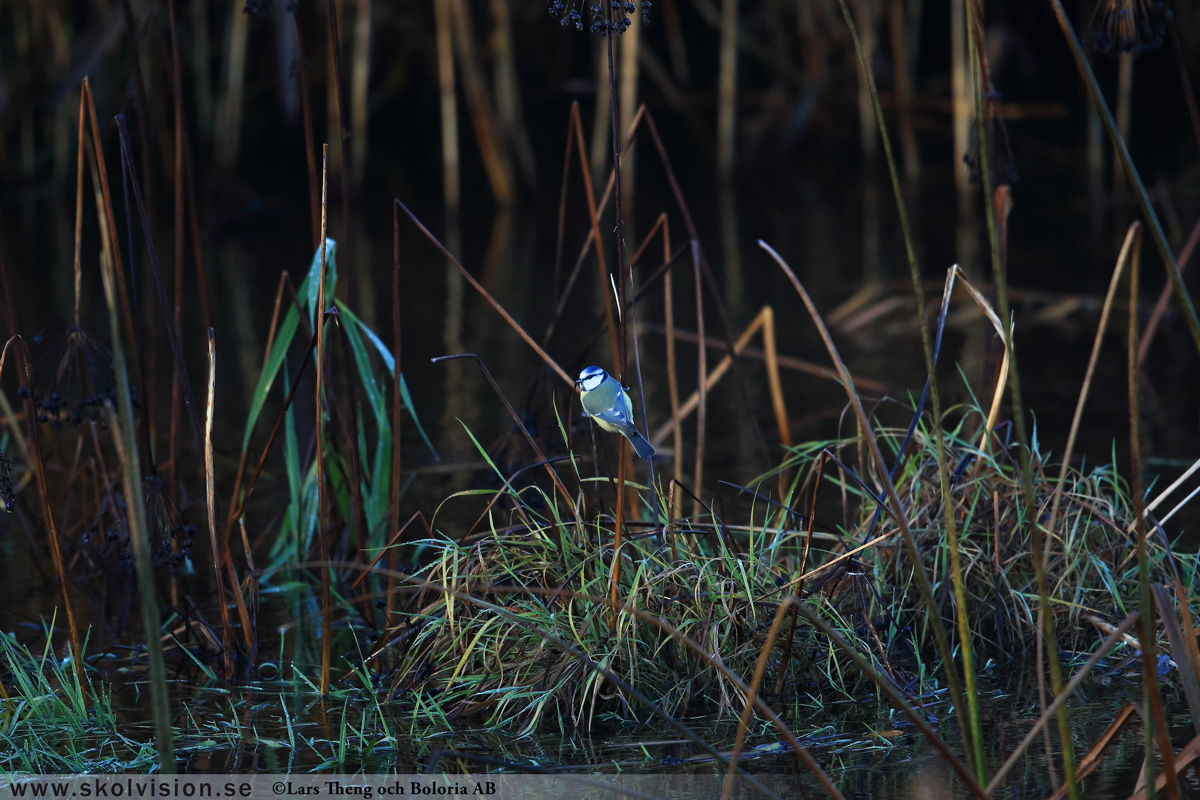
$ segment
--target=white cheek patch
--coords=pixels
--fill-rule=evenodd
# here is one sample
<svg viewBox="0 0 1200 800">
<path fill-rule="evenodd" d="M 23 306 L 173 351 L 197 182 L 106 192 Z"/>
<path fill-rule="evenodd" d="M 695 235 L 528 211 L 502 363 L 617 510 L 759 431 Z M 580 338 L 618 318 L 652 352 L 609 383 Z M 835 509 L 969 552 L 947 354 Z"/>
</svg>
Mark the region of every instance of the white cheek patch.
<svg viewBox="0 0 1200 800">
<path fill-rule="evenodd" d="M 583 380 L 582 386 L 585 391 L 594 391 L 603 381 L 603 377 L 592 375 Z"/>
</svg>

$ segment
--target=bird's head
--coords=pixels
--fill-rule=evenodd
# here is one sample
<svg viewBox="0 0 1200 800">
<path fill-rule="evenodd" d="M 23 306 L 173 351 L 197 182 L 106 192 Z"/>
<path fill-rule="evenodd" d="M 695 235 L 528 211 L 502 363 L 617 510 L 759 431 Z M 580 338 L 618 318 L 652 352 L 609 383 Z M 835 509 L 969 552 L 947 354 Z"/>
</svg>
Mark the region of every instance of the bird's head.
<svg viewBox="0 0 1200 800">
<path fill-rule="evenodd" d="M 583 392 L 589 392 L 594 390 L 601 385 L 608 376 L 606 372 L 601 368 L 597 366 L 589 366 L 582 370 L 576 382 Z"/>
</svg>

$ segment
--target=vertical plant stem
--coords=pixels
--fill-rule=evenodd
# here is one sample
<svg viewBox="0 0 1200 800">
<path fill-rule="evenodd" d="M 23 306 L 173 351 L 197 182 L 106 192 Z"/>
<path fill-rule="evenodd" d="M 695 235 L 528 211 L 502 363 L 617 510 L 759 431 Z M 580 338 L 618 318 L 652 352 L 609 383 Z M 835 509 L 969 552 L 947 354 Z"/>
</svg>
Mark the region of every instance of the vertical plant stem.
<svg viewBox="0 0 1200 800">
<path fill-rule="evenodd" d="M 1031 455 L 1025 420 L 1016 349 L 1013 342 L 1012 313 L 1008 293 L 1005 261 L 1001 256 L 993 196 L 990 144 L 984 119 L 981 53 L 983 42 L 977 39 L 983 29 L 976 0 L 965 0 L 968 17 L 967 32 L 974 92 L 975 120 L 979 138 L 980 169 L 984 195 L 984 206 L 994 275 L 1009 362 L 1009 382 L 1014 424 L 1017 433 L 1018 449 L 1025 514 L 1025 524 L 1029 526 L 1038 591 L 1040 619 L 1053 691 L 1056 696 L 1062 692 L 1063 685 L 1053 615 L 1049 602 L 1049 592 L 1046 577 L 1046 556 L 1043 532 L 1038 522 L 1032 475 Z M 1070 797 L 1074 800 L 1077 794 L 1070 724 L 1066 707 L 1061 705 L 1057 712 L 1064 771 Z"/>
<path fill-rule="evenodd" d="M 183 106 L 180 55 L 179 51 L 175 7 L 175 0 L 167 0 L 172 62 L 172 86 L 174 117 L 174 267 L 174 322 L 176 331 L 182 330 L 182 313 L 184 262 L 184 189 Z M 178 498 L 178 472 L 176 444 L 179 421 L 179 381 L 172 381 L 168 446 L 169 450 L 168 461 L 169 467 L 168 492 L 171 497 Z"/>
<path fill-rule="evenodd" d="M 141 472 L 135 434 L 136 429 L 125 352 L 120 337 L 120 325 L 113 262 L 106 247 L 101 256 L 103 286 L 109 314 L 115 377 L 118 393 L 118 410 L 111 413 L 111 424 L 118 434 L 112 440 L 122 466 L 122 479 L 141 604 L 150 676 L 150 689 L 160 773 L 172 775 L 175 771 L 173 738 L 161 640 L 161 617 L 151 559 Z"/>
<path fill-rule="evenodd" d="M 721 11 L 718 78 L 717 168 L 718 180 L 728 182 L 732 177 L 736 132 L 736 65 L 737 43 L 737 0 L 721 0 Z"/>
<path fill-rule="evenodd" d="M 674 482 L 683 482 L 683 439 L 681 425 L 678 379 L 676 364 L 673 287 L 673 268 L 668 268 L 664 275 L 664 319 L 666 331 L 666 348 L 667 376 L 671 414 L 673 425 L 673 452 Z M 671 260 L 669 226 L 664 214 L 663 221 L 664 265 Z M 669 519 L 674 513 L 674 484 L 672 484 L 668 511 Z M 704 346 L 702 341 L 700 347 Z"/>
<path fill-rule="evenodd" d="M 1138 627 L 1143 675 L 1145 757 L 1143 771 L 1146 777 L 1147 796 L 1153 799 L 1155 795 L 1156 773 L 1154 746 L 1156 732 L 1162 757 L 1167 790 L 1171 800 L 1179 800 L 1180 792 L 1174 765 L 1173 750 L 1157 684 L 1157 634 L 1151 590 L 1150 565 L 1144 507 L 1144 489 L 1140 446 L 1137 354 L 1138 348 L 1138 303 L 1140 268 L 1140 252 L 1135 248 L 1131 254 L 1130 269 L 1127 386 L 1128 390 L 1132 496 L 1136 523 L 1140 615 Z"/>
<path fill-rule="evenodd" d="M 342 217 L 341 258 L 344 267 L 342 271 L 346 278 L 343 296 L 347 302 L 353 303 L 356 295 L 354 262 L 352 252 L 354 236 L 349 235 L 351 229 L 349 172 L 351 168 L 349 156 L 346 151 L 346 142 L 350 135 L 350 126 L 346 104 L 343 92 L 342 61 L 337 15 L 336 0 L 328 0 L 327 6 L 330 48 L 332 56 L 334 93 L 337 115 L 338 163 L 341 193 Z"/>
<path fill-rule="evenodd" d="M 931 435 L 934 441 L 949 550 L 952 555 L 952 573 L 965 671 L 968 675 L 970 717 L 964 718 L 962 685 L 939 608 L 910 536 L 906 534 L 904 539 L 913 562 L 914 572 L 934 633 L 958 720 L 978 776 L 982 778 L 985 766 L 980 755 L 982 746 L 970 646 L 971 642 L 961 572 L 958 566 L 958 549 L 957 530 L 942 428 L 942 414 L 924 292 L 902 191 L 875 81 L 851 14 L 844 0 L 839 0 L 843 16 L 854 41 L 861 69 L 870 92 L 895 198 L 918 312 L 931 406 Z M 863 433 L 874 450 L 878 446 L 865 428 Z M 879 469 L 887 475 L 887 467 L 879 456 Z M 893 506 L 899 511 L 898 500 L 892 498 Z M 853 384 L 847 384 L 847 390 L 853 393 Z M 884 485 L 891 487 L 890 478 Z"/>
<path fill-rule="evenodd" d="M 1130 137 L 1130 130 L 1134 66 L 1132 53 L 1127 52 L 1121 54 L 1118 58 L 1118 77 L 1115 116 L 1118 130 L 1126 145 Z M 1123 189 L 1125 184 L 1124 175 L 1121 170 L 1115 168 L 1113 176 L 1113 185 L 1114 191 L 1119 192 Z M 1119 154 L 1114 146 L 1114 163 L 1119 162 Z"/>
<path fill-rule="evenodd" d="M 316 337 L 315 422 L 315 455 L 319 550 L 320 554 L 322 634 L 320 694 L 324 697 L 328 695 L 331 660 L 331 640 L 332 636 L 329 552 L 327 540 L 329 521 L 329 501 L 325 484 L 325 478 L 323 444 L 324 416 L 322 404 L 324 364 L 324 333 L 323 316 L 324 312 L 327 260 L 327 188 L 328 144 L 322 145 L 321 240 L 321 255 L 317 305 L 313 322 Z"/>
<path fill-rule="evenodd" d="M 455 75 L 452 30 L 452 0 L 433 0 L 434 4 L 440 102 L 444 204 L 448 215 L 456 214 L 460 205 L 459 156 L 457 113 L 455 93 Z"/>
<path fill-rule="evenodd" d="M 393 202 L 393 265 L 392 302 L 394 376 L 393 386 L 392 425 L 391 481 L 389 496 L 389 536 L 398 532 L 400 512 L 399 508 L 401 455 L 401 410 L 402 406 L 401 385 L 402 376 L 401 361 L 400 265 L 399 208 Z M 388 603 L 389 619 L 384 622 L 389 625 L 392 599 L 389 590 Z"/>
<path fill-rule="evenodd" d="M 82 682 L 83 658 L 82 643 L 69 593 L 69 586 L 51 503 L 51 497 L 41 450 L 38 417 L 34 402 L 35 392 L 31 360 L 23 338 L 14 334 L 6 343 L 0 355 L 0 374 L 3 370 L 3 362 L 11 345 L 19 350 L 22 360 L 24 384 L 29 393 L 26 399 L 26 418 L 30 429 L 29 442 L 35 466 L 35 475 L 43 507 L 52 559 L 62 592 L 64 608 L 68 619 L 68 629 L 70 640 L 72 668 L 76 675 L 76 682 Z M 85 711 L 88 703 L 86 694 L 80 692 Z"/>
<path fill-rule="evenodd" d="M 303 42 L 299 25 L 298 14 L 298 7 L 291 11 L 293 31 L 296 39 L 298 70 L 302 114 L 305 138 L 305 148 L 310 206 L 311 224 L 314 249 L 320 245 L 320 201 L 315 158 L 315 150 L 308 70 L 303 50 Z"/>
<path fill-rule="evenodd" d="M 216 504 L 212 434 L 215 408 L 215 331 L 210 326 L 207 330 L 208 371 L 206 405 L 204 452 L 207 510 L 214 571 L 213 576 L 216 583 L 216 594 L 221 615 L 223 656 L 226 680 L 231 681 L 233 677 L 232 642 L 230 619 L 221 570 L 222 552 L 217 535 L 216 520 Z"/>
<path fill-rule="evenodd" d="M 351 71 L 350 115 L 352 128 L 352 136 L 350 144 L 350 161 L 354 185 L 361 186 L 364 174 L 368 140 L 367 133 L 371 44 L 372 13 L 374 4 L 373 0 L 358 0 L 355 13 L 353 56 Z"/>
<path fill-rule="evenodd" d="M 702 493 L 703 461 L 705 452 L 707 421 L 707 359 L 704 316 L 703 311 L 703 290 L 699 246 L 698 240 L 693 237 L 691 243 L 696 310 L 696 319 L 698 343 L 697 352 L 697 382 L 698 402 L 696 416 L 697 429 L 694 460 L 693 485 L 695 492 Z M 701 503 L 699 497 L 693 497 L 692 515 L 698 517 L 701 512 Z"/>
</svg>

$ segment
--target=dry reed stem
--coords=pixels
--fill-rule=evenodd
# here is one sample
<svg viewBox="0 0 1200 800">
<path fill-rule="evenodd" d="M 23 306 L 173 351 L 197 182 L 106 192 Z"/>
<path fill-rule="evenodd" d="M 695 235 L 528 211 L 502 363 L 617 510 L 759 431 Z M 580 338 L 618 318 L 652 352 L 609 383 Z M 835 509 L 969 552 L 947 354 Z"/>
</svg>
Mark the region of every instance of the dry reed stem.
<svg viewBox="0 0 1200 800">
<path fill-rule="evenodd" d="M 1139 612 L 1135 611 L 1126 616 L 1124 620 L 1110 632 L 1107 637 L 1049 705 L 1043 709 L 1040 717 L 1000 768 L 995 772 L 986 788 L 987 794 L 991 795 L 1002 787 L 1004 779 L 1008 773 L 1020 760 L 1039 733 L 1046 730 L 1051 718 L 1060 706 L 1068 701 L 1086 677 L 1116 643 L 1124 638 L 1125 633 L 1139 620 Z M 1085 775 L 1083 764 L 1087 761 L 1086 756 L 1076 776 L 1080 781 Z"/>
<path fill-rule="evenodd" d="M 790 602 L 784 602 L 779 604 L 760 652 L 739 720 L 739 722 L 722 792 L 721 800 L 730 800 L 733 787 L 733 782 L 741 756 L 755 701 L 759 694 L 769 657 L 785 617 L 790 616 L 794 619 L 796 614 Z"/>
<path fill-rule="evenodd" d="M 1122 273 L 1132 251 L 1140 247 L 1141 223 L 1135 220 L 1129 227 L 1115 266 L 1105 298 L 1084 377 L 1064 450 L 1052 499 L 1048 530 L 1053 531 L 1057 518 L 1065 486 L 1066 476 L 1073 453 L 1076 439 L 1098 360 L 1109 317 Z M 1043 549 L 1043 564 L 1048 565 L 1050 547 Z"/>
<path fill-rule="evenodd" d="M 458 58 L 464 93 L 487 176 L 497 205 L 507 207 L 513 203 L 514 195 L 511 160 L 503 141 L 496 116 L 489 99 L 482 69 L 478 61 L 478 51 L 470 25 L 469 13 L 463 0 L 450 0 L 450 27 L 454 40 L 454 49 Z"/>
<path fill-rule="evenodd" d="M 979 451 L 988 452 L 991 437 L 1000 413 L 1009 372 L 1010 354 L 1003 324 L 987 299 L 974 285 L 957 264 L 951 267 L 947 280 L 951 290 L 956 278 L 960 280 L 973 300 L 980 309 L 996 331 L 1004 345 L 1004 353 L 991 404 L 987 415 L 984 433 L 978 445 Z"/>
<path fill-rule="evenodd" d="M 1148 355 L 1149 349 L 1160 324 L 1168 309 L 1173 287 L 1169 280 L 1161 291 L 1151 314 L 1147 322 L 1139 346 L 1137 366 L 1142 368 Z M 1198 218 L 1179 256 L 1179 266 L 1181 274 L 1189 265 L 1196 248 L 1200 241 L 1200 218 Z"/>
<path fill-rule="evenodd" d="M 393 204 L 393 262 L 392 299 L 394 376 L 392 399 L 392 420 L 391 486 L 389 488 L 389 518 L 391 532 L 397 532 L 399 525 L 401 450 L 401 414 L 402 402 L 401 381 L 402 377 L 401 364 L 402 344 L 400 298 L 400 254 L 399 209 Z M 391 613 L 389 596 L 388 616 Z"/>
<path fill-rule="evenodd" d="M 171 72 L 174 125 L 174 183 L 173 188 L 174 256 L 174 331 L 182 329 L 182 315 L 184 260 L 184 189 L 183 106 L 181 69 L 175 9 L 175 0 L 166 0 L 168 15 L 171 55 Z M 174 498 L 178 491 L 178 461 L 176 452 L 179 415 L 179 381 L 172 381 L 168 446 L 168 490 Z M 199 439 L 198 424 L 193 431 L 194 441 Z M 182 373 L 182 363 L 177 360 L 177 372 Z M 150 236 L 147 232 L 148 249 Z M 127 148 L 122 141 L 122 150 Z"/>
<path fill-rule="evenodd" d="M 610 618 L 610 632 L 615 636 L 618 630 L 616 605 L 620 600 L 618 588 L 620 580 L 621 570 L 620 560 L 623 541 L 625 480 L 628 444 L 624 436 L 618 436 L 618 472 L 616 494 L 613 551 L 613 559 L 610 574 L 610 592 L 613 608 Z"/>
<path fill-rule="evenodd" d="M 322 403 L 324 363 L 324 328 L 325 292 L 327 269 L 327 192 L 328 144 L 322 144 L 321 233 L 320 264 L 317 305 L 313 322 L 316 341 L 315 361 L 316 367 L 315 390 L 315 454 L 319 552 L 326 563 L 329 559 L 327 538 L 330 526 L 328 493 L 326 489 L 323 450 L 324 416 Z M 329 569 L 327 565 L 320 570 L 321 588 L 321 615 L 322 633 L 320 693 L 323 698 L 328 695 L 331 660 L 332 631 Z"/>
<path fill-rule="evenodd" d="M 452 0 L 433 0 L 438 72 L 443 170 L 443 201 L 448 214 L 456 214 L 460 204 L 460 159 L 459 154 L 457 110 L 455 95 L 455 76 L 452 29 L 453 19 Z"/>
<path fill-rule="evenodd" d="M 934 632 L 945 674 L 957 709 L 961 706 L 962 689 L 954 662 L 948 636 L 921 560 L 905 514 L 870 422 L 854 389 L 850 374 L 839 354 L 836 347 L 813 302 L 795 274 L 779 254 L 760 239 L 759 244 L 779 265 L 799 295 L 810 315 L 842 380 L 843 385 L 859 423 L 862 434 L 876 467 L 904 541 L 931 626 Z M 945 506 L 951 506 L 947 499 Z"/>
<path fill-rule="evenodd" d="M 1104 753 L 1113 742 L 1118 734 L 1127 726 L 1133 715 L 1143 717 L 1143 712 L 1139 704 L 1131 702 L 1124 705 L 1102 733 L 1092 747 L 1080 762 L 1076 778 L 1081 781 L 1101 764 Z M 1060 800 L 1067 795 L 1068 787 L 1064 785 L 1056 790 L 1049 800 Z"/>
<path fill-rule="evenodd" d="M 318 238 L 320 234 L 320 202 L 315 155 L 316 151 L 313 130 L 308 69 L 303 50 L 303 42 L 298 19 L 298 9 L 293 9 L 291 13 L 293 33 L 296 39 L 298 72 L 303 125 L 305 138 L 305 149 L 312 235 L 314 251 L 320 244 Z"/>
<path fill-rule="evenodd" d="M 697 428 L 694 453 L 693 485 L 698 493 L 702 491 L 703 461 L 706 447 L 708 378 L 707 373 L 707 357 L 706 348 L 702 346 L 697 348 L 697 369 L 698 381 L 696 413 L 696 422 Z M 705 337 L 703 290 L 701 279 L 701 258 L 699 240 L 693 235 L 690 242 L 692 255 L 696 313 L 697 335 L 700 341 L 704 341 Z M 700 498 L 696 495 L 693 499 L 692 516 L 699 516 L 701 504 Z"/>
<path fill-rule="evenodd" d="M 786 447 L 792 444 L 785 405 L 779 375 L 779 359 L 775 352 L 774 321 L 772 306 L 764 306 L 734 343 L 733 355 L 741 355 L 752 337 L 761 331 L 764 345 L 764 359 L 767 365 L 768 380 L 777 427 L 781 441 Z M 677 415 L 673 410 L 672 419 L 664 423 L 651 437 L 651 442 L 657 446 L 678 427 L 676 417 L 681 421 L 697 410 L 700 400 L 699 387 L 679 406 Z M 704 385 L 706 393 L 712 390 L 733 364 L 731 356 L 726 354 L 707 375 Z"/>
<path fill-rule="evenodd" d="M 109 186 L 105 159 L 97 116 L 89 79 L 85 76 L 81 85 L 81 108 L 86 103 L 100 186 L 97 204 L 102 239 L 107 236 L 112 245 L 110 252 L 116 277 L 116 284 L 122 312 L 121 317 L 125 324 L 125 332 L 129 342 L 138 341 L 133 326 L 134 317 L 119 250 L 117 243 L 119 241 Z"/>
<path fill-rule="evenodd" d="M 1150 719 L 1145 718 L 1145 773 L 1152 781 L 1155 771 L 1154 740 L 1156 732 L 1170 799 L 1179 800 L 1180 792 L 1173 761 L 1173 753 L 1157 681 L 1157 647 L 1151 591 L 1144 507 L 1144 492 L 1141 472 L 1142 464 L 1140 445 L 1137 354 L 1138 348 L 1138 302 L 1140 271 L 1140 250 L 1134 246 L 1130 259 L 1127 387 L 1129 403 L 1129 423 L 1132 497 L 1137 527 L 1137 547 L 1139 582 L 1139 609 L 1141 613 L 1138 632 L 1140 640 L 1144 701 L 1150 710 Z"/>
<path fill-rule="evenodd" d="M 841 380 L 833 370 L 810 361 L 786 355 L 776 354 L 775 359 L 779 367 L 826 380 Z M 888 384 L 869 378 L 853 375 L 855 388 L 863 392 L 884 393 L 889 389 Z M 766 362 L 766 354 L 765 350 L 747 345 L 739 352 L 738 356 Z M 673 335 L 679 341 L 695 344 L 701 342 L 695 332 L 676 328 Z M 709 336 L 703 341 L 706 347 L 728 353 L 725 341 Z M 644 321 L 641 326 L 650 332 L 666 333 L 666 326 Z M 664 281 L 669 271 L 664 272 Z"/>
<path fill-rule="evenodd" d="M 230 682 L 233 678 L 232 643 L 230 619 L 221 574 L 221 548 L 217 537 L 216 518 L 216 505 L 212 435 L 215 410 L 215 331 L 210 327 L 207 331 L 208 368 L 204 448 L 204 460 L 207 512 L 217 597 L 222 621 L 222 642 L 225 679 Z"/>
<path fill-rule="evenodd" d="M 327 0 L 327 15 L 329 30 L 329 43 L 333 66 L 332 75 L 338 127 L 338 159 L 335 165 L 339 172 L 342 207 L 342 230 L 345 234 L 342 239 L 344 269 L 346 289 L 344 295 L 348 301 L 354 302 L 356 295 L 354 260 L 352 254 L 353 241 L 354 237 L 350 235 L 351 225 L 349 161 L 345 143 L 350 134 L 347 109 L 343 94 L 342 61 L 335 0 Z"/>
<path fill-rule="evenodd" d="M 544 349 L 538 345 L 516 321 L 461 264 L 449 251 L 399 199 L 394 199 L 395 203 L 409 218 L 416 227 L 422 232 L 459 272 L 488 302 L 513 329 L 563 381 L 573 388 L 575 383 Z"/>
<path fill-rule="evenodd" d="M 721 0 L 719 29 L 720 33 L 718 57 L 717 141 L 716 162 L 718 181 L 726 182 L 732 180 L 736 133 L 736 105 L 737 101 L 736 72 L 737 37 L 738 33 L 737 12 L 737 0 Z"/>
<path fill-rule="evenodd" d="M 246 57 L 248 38 L 249 16 L 244 9 L 236 4 L 225 6 L 230 10 L 229 25 L 229 35 L 226 51 L 228 58 L 225 64 L 223 90 L 217 104 L 214 132 L 214 156 L 219 167 L 228 168 L 236 165 L 240 142 L 242 97 L 245 85 Z"/>
<path fill-rule="evenodd" d="M 604 301 L 605 314 L 609 331 L 615 375 L 618 381 L 622 379 L 622 368 L 618 335 L 618 326 L 608 285 L 608 272 L 601 242 L 600 223 L 600 212 L 597 207 L 587 159 L 578 104 L 574 103 L 571 108 L 570 114 L 574 132 L 577 152 L 580 160 L 580 171 L 588 207 L 592 238 L 588 241 L 594 246 L 598 268 L 599 284 L 598 290 Z"/>
<path fill-rule="evenodd" d="M 1196 736 L 1174 756 L 1179 770 L 1184 771 L 1200 758 L 1200 736 Z M 1140 776 L 1134 792 L 1128 800 L 1141 800 L 1149 795 L 1147 783 L 1144 776 Z M 1155 792 L 1161 792 L 1167 785 L 1166 775 L 1160 775 L 1155 781 Z"/>
<path fill-rule="evenodd" d="M 192 440 L 198 448 L 202 439 L 202 428 L 196 408 L 177 326 L 172 318 L 153 241 L 153 237 L 142 196 L 138 177 L 132 156 L 123 116 L 117 115 L 118 139 L 122 154 L 122 164 L 127 173 L 141 224 L 160 312 L 174 361 L 175 382 L 183 399 L 192 431 Z M 105 196 L 104 213 L 110 218 L 109 227 L 115 231 L 115 216 L 112 212 L 111 201 Z M 99 165 L 102 183 L 106 183 L 102 161 Z M 93 130 L 93 141 L 97 138 L 98 131 Z M 112 239 L 111 244 L 115 249 L 117 240 Z M 97 160 L 102 157 L 97 147 Z M 177 398 L 173 389 L 173 398 Z"/>
<path fill-rule="evenodd" d="M 38 429 L 38 420 L 34 401 L 35 393 L 31 358 L 23 338 L 16 333 L 6 341 L 0 356 L 0 377 L 2 377 L 4 365 L 10 346 L 21 356 L 22 370 L 18 370 L 18 377 L 28 392 L 25 399 L 26 419 L 30 429 L 29 440 L 35 467 L 35 474 L 43 509 L 52 559 L 62 592 L 64 608 L 66 612 L 72 653 L 71 657 L 72 669 L 80 679 L 84 653 L 75 615 L 69 592 L 69 586 L 57 530 L 54 519 L 49 486 L 47 482 Z M 85 712 L 88 704 L 87 693 L 80 693 Z"/>
<path fill-rule="evenodd" d="M 673 476 L 675 481 L 683 481 L 683 443 L 680 412 L 679 391 L 675 346 L 676 334 L 674 323 L 673 269 L 667 269 L 664 275 L 664 319 L 666 343 L 666 364 L 673 437 L 674 456 L 673 461 Z M 670 263 L 670 242 L 669 227 L 665 212 L 660 217 L 663 229 L 664 263 Z M 672 519 L 674 512 L 674 491 L 672 486 L 667 519 Z"/>
<path fill-rule="evenodd" d="M 361 186 L 364 174 L 368 140 L 367 133 L 371 45 L 371 35 L 373 3 L 369 0 L 358 0 L 355 13 L 353 56 L 351 71 L 350 112 L 352 131 L 350 158 L 353 182 L 357 186 Z"/>
</svg>

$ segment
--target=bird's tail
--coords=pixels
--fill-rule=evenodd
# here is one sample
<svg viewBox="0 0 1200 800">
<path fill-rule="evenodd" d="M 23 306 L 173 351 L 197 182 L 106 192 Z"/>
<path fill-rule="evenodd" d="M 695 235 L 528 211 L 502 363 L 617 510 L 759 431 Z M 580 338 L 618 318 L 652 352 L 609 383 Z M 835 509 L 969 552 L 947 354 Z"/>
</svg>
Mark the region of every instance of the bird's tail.
<svg viewBox="0 0 1200 800">
<path fill-rule="evenodd" d="M 637 456 L 644 461 L 649 461 L 655 453 L 655 449 L 645 437 L 635 429 L 631 429 L 626 435 L 632 446 Z"/>
</svg>

